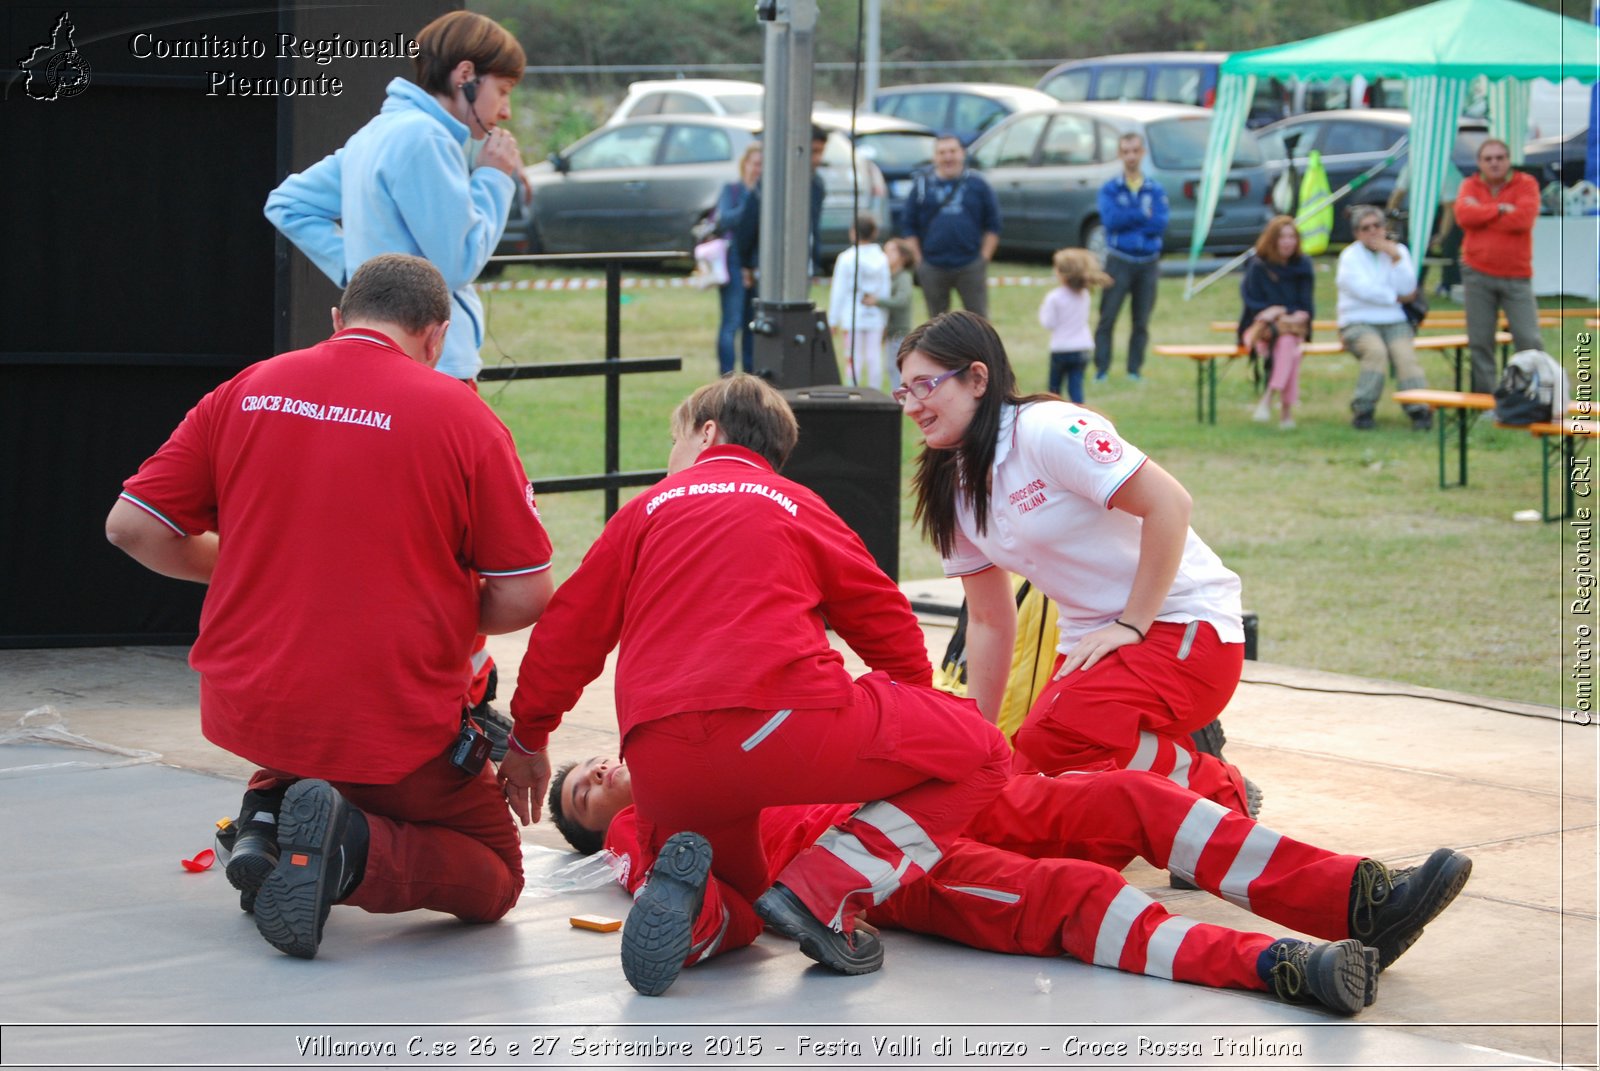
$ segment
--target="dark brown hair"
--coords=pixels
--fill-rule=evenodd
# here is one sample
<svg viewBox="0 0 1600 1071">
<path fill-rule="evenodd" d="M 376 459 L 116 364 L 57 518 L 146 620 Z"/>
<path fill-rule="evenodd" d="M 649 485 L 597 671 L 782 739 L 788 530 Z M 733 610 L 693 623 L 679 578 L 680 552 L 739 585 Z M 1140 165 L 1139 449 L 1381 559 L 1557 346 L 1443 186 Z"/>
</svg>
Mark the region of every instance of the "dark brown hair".
<svg viewBox="0 0 1600 1071">
<path fill-rule="evenodd" d="M 899 347 L 897 362 L 901 367 L 912 352 L 920 352 L 946 370 L 964 370 L 981 361 L 988 370 L 988 384 L 959 447 L 939 450 L 925 445 L 918 457 L 913 483 L 916 494 L 915 517 L 943 557 L 953 553 L 956 530 L 956 504 L 962 495 L 970 496 L 978 533 L 986 533 L 990 493 L 989 471 L 993 463 L 1004 405 L 1052 399 L 1048 394 L 1019 395 L 1015 375 L 997 332 L 985 318 L 963 309 L 940 314 L 909 332 Z"/>
<path fill-rule="evenodd" d="M 1254 252 L 1257 258 L 1263 261 L 1277 265 L 1285 264 L 1296 255 L 1301 253 L 1299 233 L 1293 216 L 1285 215 L 1277 215 L 1268 222 L 1258 237 L 1254 247 Z M 1276 246 L 1280 232 L 1285 226 L 1294 230 L 1297 240 L 1296 252 L 1289 258 L 1281 257 Z"/>
<path fill-rule="evenodd" d="M 600 851 L 604 845 L 604 831 L 594 831 L 582 825 L 564 811 L 562 804 L 562 787 L 577 765 L 569 762 L 558 769 L 551 783 L 547 802 L 550 819 L 572 847 L 582 854 L 591 855 Z"/>
<path fill-rule="evenodd" d="M 517 82 L 521 80 L 526 64 L 525 52 L 513 35 L 493 20 L 473 12 L 458 10 L 446 14 L 432 21 L 417 34 L 418 55 L 413 59 L 417 84 L 430 93 L 449 96 L 453 89 L 449 82 L 450 72 L 463 60 L 472 61 L 478 79 L 488 75 L 502 76 Z"/>
<path fill-rule="evenodd" d="M 339 309 L 345 322 L 360 321 L 397 325 L 414 334 L 448 320 L 450 313 L 450 292 L 439 270 L 422 258 L 406 254 L 381 254 L 363 263 L 352 276 L 341 298 Z"/>
<path fill-rule="evenodd" d="M 781 469 L 799 439 L 798 423 L 788 403 L 780 393 L 765 381 L 745 373 L 734 373 L 699 388 L 677 407 L 672 417 L 675 430 L 692 432 L 711 420 L 716 422 L 722 442 L 744 447 L 761 455 L 776 469 Z"/>
</svg>

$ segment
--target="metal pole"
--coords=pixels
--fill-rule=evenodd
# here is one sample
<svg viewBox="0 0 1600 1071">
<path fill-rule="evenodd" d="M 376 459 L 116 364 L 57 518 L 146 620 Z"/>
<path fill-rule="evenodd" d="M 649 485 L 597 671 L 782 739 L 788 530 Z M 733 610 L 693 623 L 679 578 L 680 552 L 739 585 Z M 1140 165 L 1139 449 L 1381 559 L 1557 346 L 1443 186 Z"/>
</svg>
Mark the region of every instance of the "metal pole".
<svg viewBox="0 0 1600 1071">
<path fill-rule="evenodd" d="M 808 302 L 809 286 L 810 218 L 810 117 L 813 99 L 813 63 L 817 0 L 766 0 L 757 11 L 772 11 L 765 38 L 764 162 L 762 182 L 759 265 L 760 275 L 759 296 L 762 301 L 790 304 Z"/>
<path fill-rule="evenodd" d="M 872 102 L 878 91 L 880 83 L 881 37 L 881 8 L 882 0 L 867 0 L 866 13 L 863 99 L 859 103 L 863 110 L 870 110 Z"/>
<path fill-rule="evenodd" d="M 621 262 L 613 259 L 606 262 L 606 332 L 604 357 L 608 365 L 605 386 L 605 473 L 608 477 L 620 470 L 620 298 Z M 608 521 L 619 509 L 619 494 L 616 486 L 607 486 L 605 490 L 605 517 Z"/>
</svg>

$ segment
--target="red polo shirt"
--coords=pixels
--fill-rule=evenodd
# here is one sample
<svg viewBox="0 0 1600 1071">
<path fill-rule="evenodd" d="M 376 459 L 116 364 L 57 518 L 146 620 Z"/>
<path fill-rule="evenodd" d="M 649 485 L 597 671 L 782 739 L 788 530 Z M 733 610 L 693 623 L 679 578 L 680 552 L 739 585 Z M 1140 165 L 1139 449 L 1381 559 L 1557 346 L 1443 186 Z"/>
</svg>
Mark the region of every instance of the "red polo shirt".
<svg viewBox="0 0 1600 1071">
<path fill-rule="evenodd" d="M 160 449 L 125 483 L 123 497 L 183 535 L 217 531 L 221 546 L 190 661 L 201 677 L 202 728 L 208 740 L 261 765 L 305 776 L 379 784 L 395 782 L 445 750 L 457 730 L 468 684 L 468 656 L 478 624 L 478 575 L 507 576 L 548 569 L 552 551 L 509 431 L 467 386 L 415 362 L 380 333 L 352 328 L 319 345 L 257 363 L 203 397 Z"/>
</svg>

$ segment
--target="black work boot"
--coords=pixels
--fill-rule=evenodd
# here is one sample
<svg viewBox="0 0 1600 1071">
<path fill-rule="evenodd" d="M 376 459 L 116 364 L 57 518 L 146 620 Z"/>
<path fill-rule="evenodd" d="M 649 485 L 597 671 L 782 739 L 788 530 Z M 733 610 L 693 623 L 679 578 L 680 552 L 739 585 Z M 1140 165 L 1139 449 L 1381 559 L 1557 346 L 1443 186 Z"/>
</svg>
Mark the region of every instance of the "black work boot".
<svg viewBox="0 0 1600 1071">
<path fill-rule="evenodd" d="M 1458 895 L 1470 876 L 1472 865 L 1470 858 L 1452 849 L 1439 848 L 1419 866 L 1394 870 L 1374 860 L 1364 859 L 1358 864 L 1352 880 L 1349 904 L 1349 933 L 1378 951 L 1380 969 L 1386 969 L 1419 938 L 1425 926 L 1440 914 Z"/>
<path fill-rule="evenodd" d="M 677 978 L 691 949 L 693 927 L 701 909 L 712 863 L 712 849 L 705 837 L 689 830 L 673 834 L 666 842 L 630 912 L 623 929 L 621 959 L 624 973 L 631 986 L 642 995 L 656 996 L 665 992 Z"/>
<path fill-rule="evenodd" d="M 263 938 L 284 953 L 306 959 L 315 958 L 330 907 L 353 891 L 363 877 L 369 840 L 367 818 L 324 780 L 303 780 L 292 785 L 284 799 L 280 814 L 279 862 L 262 884 L 255 902 L 256 925 Z"/>
<path fill-rule="evenodd" d="M 259 888 L 279 861 L 277 817 L 288 786 L 265 790 L 248 790 L 244 793 L 238 820 L 233 825 L 233 836 L 225 866 L 225 873 L 230 883 L 240 891 L 240 908 L 247 912 L 252 911 Z"/>
<path fill-rule="evenodd" d="M 1290 1003 L 1317 1003 L 1343 1015 L 1353 1015 L 1375 1002 L 1379 972 L 1377 952 L 1353 938 L 1323 945 L 1291 939 L 1281 939 L 1263 951 L 1258 962 L 1258 974 L 1278 999 Z"/>
<path fill-rule="evenodd" d="M 842 974 L 853 975 L 870 973 L 882 967 L 883 955 L 882 947 L 876 936 L 859 928 L 848 934 L 835 930 L 815 917 L 793 892 L 780 883 L 776 883 L 754 903 L 755 910 L 771 929 L 798 942 L 804 955 Z"/>
</svg>

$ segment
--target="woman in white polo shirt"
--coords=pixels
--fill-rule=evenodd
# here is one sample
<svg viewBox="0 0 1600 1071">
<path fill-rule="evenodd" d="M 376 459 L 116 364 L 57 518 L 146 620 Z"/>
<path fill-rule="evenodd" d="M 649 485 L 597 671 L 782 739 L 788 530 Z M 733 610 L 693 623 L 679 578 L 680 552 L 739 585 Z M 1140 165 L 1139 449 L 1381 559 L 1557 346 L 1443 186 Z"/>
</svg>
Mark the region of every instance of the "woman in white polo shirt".
<svg viewBox="0 0 1600 1071">
<path fill-rule="evenodd" d="M 1179 482 L 1121 437 L 1105 416 L 1045 394 L 1022 396 L 1000 338 L 988 321 L 964 310 L 937 316 L 908 334 L 897 356 L 903 384 L 894 394 L 925 439 L 914 481 L 917 518 L 942 554 L 946 575 L 962 577 L 968 605 L 968 692 L 991 721 L 998 715 L 1014 644 L 1015 602 L 1009 571 L 1024 575 L 1060 607 L 1059 668 L 1012 741 L 1031 768 L 1050 774 L 1104 764 L 1155 771 L 1239 813 L 1249 813 L 1245 781 L 1235 767 L 1195 750 L 1189 734 L 1218 716 L 1237 686 L 1244 656 L 1239 579 L 1188 526 L 1191 499 Z"/>
</svg>

